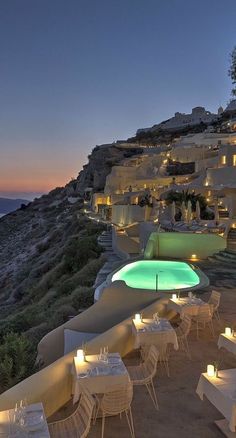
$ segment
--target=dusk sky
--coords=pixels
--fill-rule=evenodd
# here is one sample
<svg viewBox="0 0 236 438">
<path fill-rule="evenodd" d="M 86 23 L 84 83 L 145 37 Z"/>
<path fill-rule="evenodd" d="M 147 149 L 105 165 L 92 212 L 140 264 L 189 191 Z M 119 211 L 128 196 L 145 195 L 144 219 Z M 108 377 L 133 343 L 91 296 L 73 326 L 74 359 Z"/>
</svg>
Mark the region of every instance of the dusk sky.
<svg viewBox="0 0 236 438">
<path fill-rule="evenodd" d="M 236 43 L 236 0 L 28 0 L 1 0 L 0 5 L 0 196 L 26 192 L 45 192 L 57 186 L 64 185 L 72 177 L 76 177 L 91 150 L 96 144 L 107 143 L 132 136 L 138 128 L 150 126 L 172 116 L 175 111 L 188 112 L 195 106 L 201 105 L 216 113 L 219 104 L 225 107 L 230 98 L 231 83 L 227 75 L 229 64 L 229 54 Z"/>
</svg>

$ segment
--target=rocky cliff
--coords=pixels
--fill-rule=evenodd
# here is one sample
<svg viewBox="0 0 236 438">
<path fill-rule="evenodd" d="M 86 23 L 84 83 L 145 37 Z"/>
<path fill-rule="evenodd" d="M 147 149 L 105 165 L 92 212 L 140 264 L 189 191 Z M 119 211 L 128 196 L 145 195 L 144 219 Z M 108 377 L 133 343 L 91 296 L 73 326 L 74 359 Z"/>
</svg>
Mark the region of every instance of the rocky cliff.
<svg viewBox="0 0 236 438">
<path fill-rule="evenodd" d="M 143 150 L 139 147 L 134 145 L 123 147 L 118 143 L 114 143 L 112 144 L 97 146 L 93 149 L 91 155 L 88 156 L 88 164 L 84 165 L 82 170 L 79 174 L 77 181 L 77 185 L 76 189 L 78 193 L 82 196 L 85 189 L 89 187 L 93 189 L 94 192 L 98 192 L 103 191 L 105 184 L 107 175 L 111 172 L 112 167 L 119 164 L 123 159 L 131 157 L 137 154 L 142 154 Z"/>
</svg>

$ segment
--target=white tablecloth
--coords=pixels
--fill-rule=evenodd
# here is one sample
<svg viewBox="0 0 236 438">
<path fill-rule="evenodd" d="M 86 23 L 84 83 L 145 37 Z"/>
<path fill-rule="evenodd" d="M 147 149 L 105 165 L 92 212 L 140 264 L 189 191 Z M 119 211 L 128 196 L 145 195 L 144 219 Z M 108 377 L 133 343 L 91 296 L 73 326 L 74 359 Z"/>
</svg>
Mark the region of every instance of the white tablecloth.
<svg viewBox="0 0 236 438">
<path fill-rule="evenodd" d="M 208 305 L 208 304 L 199 298 L 193 298 L 191 299 L 188 297 L 184 298 L 182 298 L 174 300 L 170 298 L 168 305 L 167 304 L 168 309 L 173 310 L 177 313 L 179 313 L 181 318 L 182 318 L 184 314 L 191 315 L 189 316 L 194 316 L 198 314 L 199 307 L 204 305 Z"/>
<path fill-rule="evenodd" d="M 201 374 L 196 391 L 200 398 L 203 400 L 204 394 L 208 399 L 224 416 L 229 422 L 229 427 L 232 432 L 235 432 L 236 422 L 236 369 L 230 369 L 228 370 L 220 370 L 218 373 L 218 377 L 209 377 L 207 373 Z"/>
<path fill-rule="evenodd" d="M 149 345 L 153 344 L 161 348 L 168 344 L 172 344 L 177 351 L 178 347 L 178 342 L 177 337 L 175 331 L 167 319 L 161 319 L 158 325 L 151 319 L 143 319 L 143 322 L 137 322 L 133 320 L 132 328 L 135 339 L 134 348 L 139 348 L 141 344 Z"/>
<path fill-rule="evenodd" d="M 99 355 L 90 355 L 86 356 L 86 361 L 78 364 L 74 358 L 73 368 L 74 380 L 73 391 L 74 395 L 73 399 L 73 403 L 77 402 L 80 396 L 83 387 L 88 389 L 92 394 L 99 393 L 103 394 L 109 390 L 111 386 L 119 384 L 127 384 L 129 381 L 129 374 L 119 354 L 119 353 L 108 354 L 109 363 L 105 363 L 99 360 Z"/>
<path fill-rule="evenodd" d="M 26 425 L 24 430 L 18 423 L 13 423 L 14 413 L 13 409 L 5 411 L 0 412 L 0 438 L 9 438 L 12 436 L 16 437 L 15 433 L 18 431 L 17 438 L 50 438 L 48 427 L 44 412 L 42 403 L 38 403 L 27 406 L 25 410 L 25 417 Z M 37 422 L 37 418 L 39 418 L 39 422 L 37 426 L 35 423 Z M 27 428 L 27 420 L 31 427 Z"/>
<path fill-rule="evenodd" d="M 223 347 L 229 351 L 236 355 L 236 337 L 231 335 L 232 336 L 224 335 L 226 334 L 221 334 L 219 335 L 218 344 L 218 348 L 222 348 Z"/>
</svg>

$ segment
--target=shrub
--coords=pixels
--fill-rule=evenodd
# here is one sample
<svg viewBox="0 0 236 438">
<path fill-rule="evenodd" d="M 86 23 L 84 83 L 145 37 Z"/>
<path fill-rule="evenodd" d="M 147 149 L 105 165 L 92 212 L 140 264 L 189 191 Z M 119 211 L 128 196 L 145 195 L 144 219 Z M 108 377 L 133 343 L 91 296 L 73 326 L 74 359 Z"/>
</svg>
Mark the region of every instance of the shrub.
<svg viewBox="0 0 236 438">
<path fill-rule="evenodd" d="M 99 257 L 103 249 L 98 245 L 96 236 L 86 236 L 77 239 L 73 239 L 70 243 L 66 249 L 65 254 L 64 262 L 66 267 L 68 271 L 75 272 L 82 268 L 87 262 L 90 259 Z"/>
<path fill-rule="evenodd" d="M 67 321 L 69 316 L 74 315 L 76 315 L 76 310 L 70 305 L 63 305 L 55 312 L 54 313 L 51 319 L 50 324 L 52 328 L 58 327 L 59 326 Z"/>
<path fill-rule="evenodd" d="M 50 329 L 48 323 L 46 322 L 41 323 L 41 324 L 34 327 L 31 327 L 26 333 L 25 331 L 25 335 L 31 344 L 32 344 L 36 347 L 40 340 L 48 333 Z"/>
<path fill-rule="evenodd" d="M 0 355 L 1 359 L 0 366 L 0 386 L 1 392 L 8 388 L 14 385 L 21 380 L 26 377 L 33 372 L 34 368 L 34 362 L 35 358 L 32 354 L 32 347 L 30 343 L 25 336 L 14 333 L 9 333 L 4 336 L 2 344 L 0 346 Z"/>
<path fill-rule="evenodd" d="M 93 288 L 85 287 L 77 287 L 73 292 L 71 295 L 71 301 L 72 305 L 77 311 L 81 309 L 90 307 L 94 302 L 94 290 Z"/>
</svg>

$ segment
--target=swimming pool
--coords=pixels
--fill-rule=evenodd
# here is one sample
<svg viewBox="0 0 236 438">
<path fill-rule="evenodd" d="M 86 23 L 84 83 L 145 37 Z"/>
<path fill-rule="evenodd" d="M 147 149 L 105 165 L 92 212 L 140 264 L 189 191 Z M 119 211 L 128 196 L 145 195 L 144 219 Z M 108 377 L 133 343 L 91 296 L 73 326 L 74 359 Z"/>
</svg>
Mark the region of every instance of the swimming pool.
<svg viewBox="0 0 236 438">
<path fill-rule="evenodd" d="M 145 289 L 157 291 L 158 290 L 163 290 L 165 291 L 177 289 L 190 289 L 200 284 L 200 278 L 196 269 L 191 265 L 185 262 L 175 261 L 149 260 L 141 260 L 127 264 L 114 273 L 111 280 L 113 282 L 117 280 L 123 280 L 127 286 L 137 289 Z"/>
</svg>

